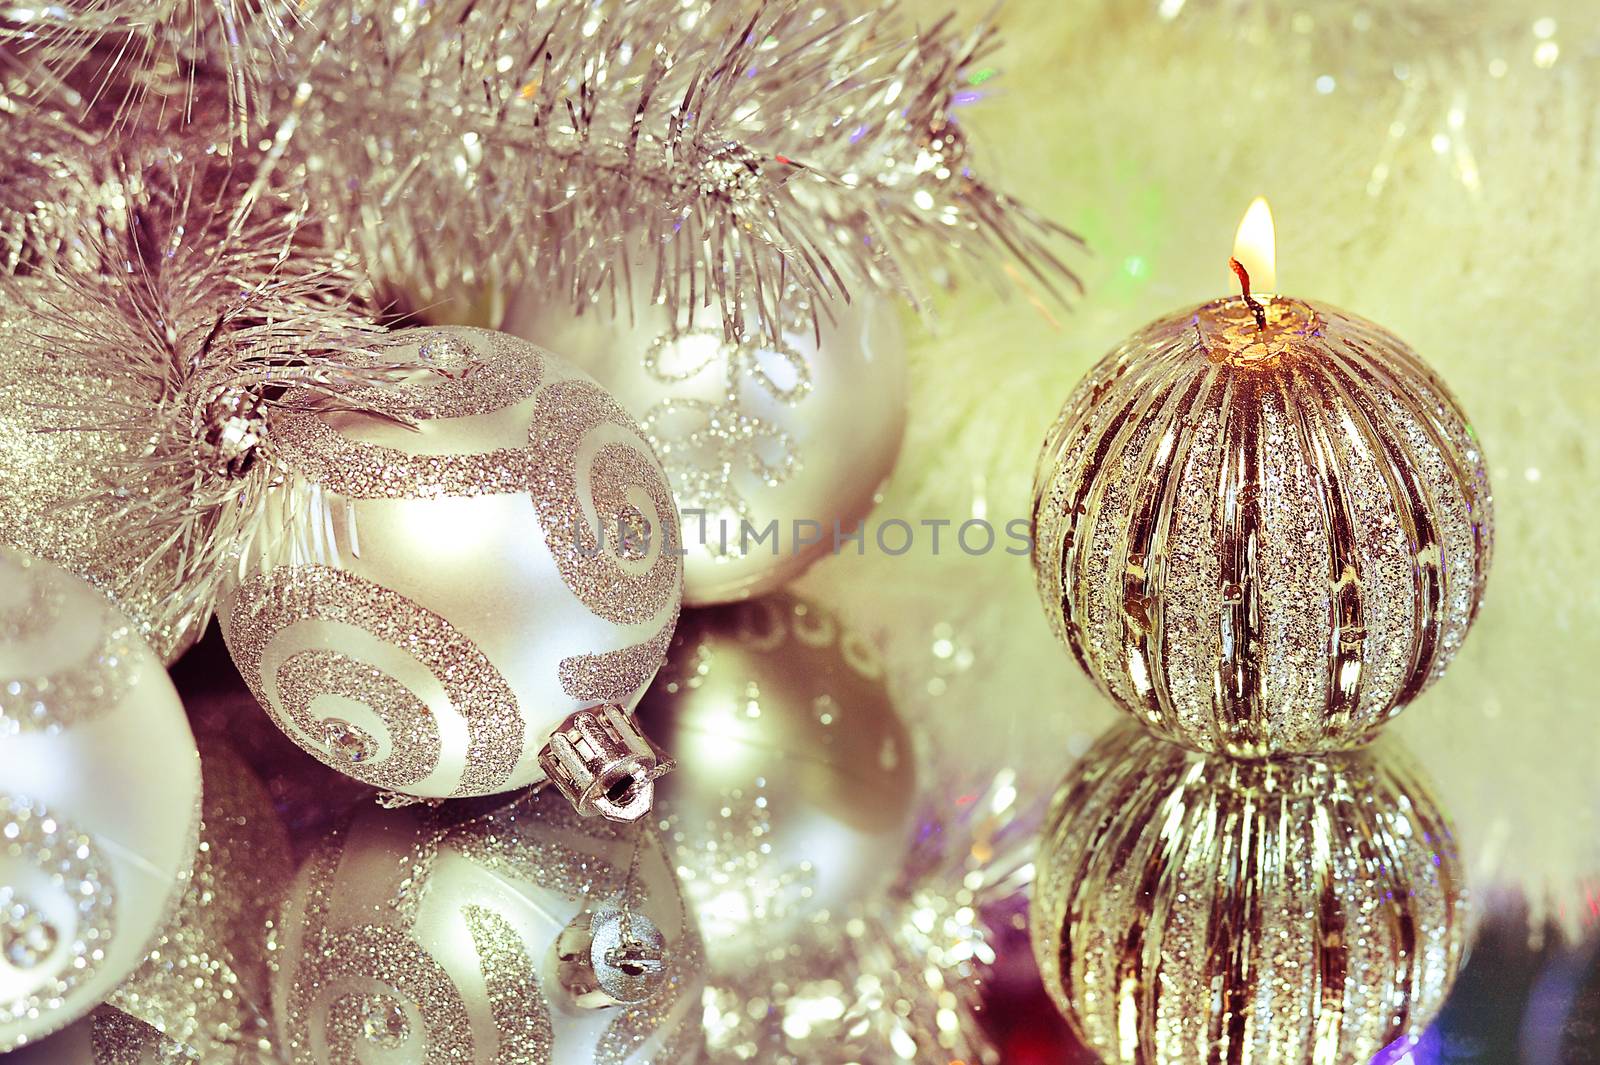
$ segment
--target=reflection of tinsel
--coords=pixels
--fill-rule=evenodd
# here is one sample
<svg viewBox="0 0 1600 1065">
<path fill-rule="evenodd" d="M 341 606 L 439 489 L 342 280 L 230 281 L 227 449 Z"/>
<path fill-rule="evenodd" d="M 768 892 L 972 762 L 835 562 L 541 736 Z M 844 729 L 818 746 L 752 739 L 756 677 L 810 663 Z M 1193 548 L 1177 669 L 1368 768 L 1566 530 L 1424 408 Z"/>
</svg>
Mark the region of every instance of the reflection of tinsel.
<svg viewBox="0 0 1600 1065">
<path fill-rule="evenodd" d="M 842 1065 L 849 1062 L 998 1062 L 998 1054 L 981 1024 L 981 993 L 986 971 L 997 961 L 990 919 L 1018 902 L 1032 877 L 1031 854 L 1044 803 L 1020 800 L 1011 771 L 1002 769 L 973 791 L 946 780 L 924 810 L 916 844 L 897 889 L 811 931 L 820 941 L 805 957 L 780 963 L 760 998 L 752 999 L 747 987 L 714 986 L 705 991 L 705 1022 L 710 1065 L 752 1062 L 775 1065 Z"/>
</svg>

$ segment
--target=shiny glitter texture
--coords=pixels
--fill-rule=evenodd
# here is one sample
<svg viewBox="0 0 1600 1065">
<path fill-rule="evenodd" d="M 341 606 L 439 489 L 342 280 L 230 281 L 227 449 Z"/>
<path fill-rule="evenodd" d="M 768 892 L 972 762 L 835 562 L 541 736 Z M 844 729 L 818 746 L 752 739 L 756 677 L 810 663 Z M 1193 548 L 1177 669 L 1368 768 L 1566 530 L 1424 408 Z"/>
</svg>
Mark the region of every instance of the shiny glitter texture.
<svg viewBox="0 0 1600 1065">
<path fill-rule="evenodd" d="M 97 974 L 116 931 L 117 887 L 104 853 L 93 838 L 29 797 L 0 792 L 0 942 L 0 970 L 10 994 L 0 1002 L 0 1050 L 17 1044 L 12 1030 L 63 1008 L 67 997 Z"/>
<path fill-rule="evenodd" d="M 331 766 L 367 782 L 395 788 L 412 785 L 438 772 L 441 749 L 433 710 L 402 681 L 344 654 L 312 648 L 286 658 L 281 671 L 268 675 L 263 658 L 280 633 L 311 621 L 356 629 L 402 652 L 424 668 L 466 726 L 465 768 L 452 793 L 467 795 L 499 791 L 519 759 L 522 722 L 517 700 L 488 659 L 446 621 L 393 592 L 337 569 L 307 565 L 253 578 L 239 588 L 226 620 L 229 648 L 240 671 L 263 706 L 302 748 Z M 307 710 L 314 700 L 327 696 L 361 700 L 384 724 L 385 756 L 356 763 L 331 746 Z"/>
<path fill-rule="evenodd" d="M 629 304 L 612 309 L 605 301 L 576 314 L 561 295 L 533 285 L 509 295 L 504 328 L 555 348 L 596 377 L 641 424 L 662 462 L 684 520 L 685 602 L 697 606 L 737 600 L 771 591 L 795 579 L 832 548 L 835 526 L 846 536 L 871 509 L 899 454 L 905 423 L 906 357 L 894 308 L 880 299 L 827 304 L 820 329 L 811 322 L 812 305 L 798 285 L 789 285 L 779 306 L 782 333 L 776 343 L 755 332 L 726 340 L 715 308 L 699 308 L 688 328 L 677 328 L 669 311 L 638 294 Z M 796 522 L 816 523 L 823 530 L 813 543 L 797 543 Z"/>
<path fill-rule="evenodd" d="M 208 1065 L 221 1059 L 203 1058 L 197 1050 L 165 1036 L 156 1029 L 110 1006 L 101 1006 L 91 1014 L 92 1065 Z"/>
<path fill-rule="evenodd" d="M 274 520 L 242 567 L 247 574 L 224 609 L 224 632 L 237 665 L 269 712 L 307 752 L 363 782 L 417 797 L 489 794 L 541 780 L 536 754 L 567 714 L 601 700 L 628 705 L 655 673 L 676 617 L 681 586 L 677 518 L 666 480 L 637 427 L 604 392 L 534 345 L 488 330 L 448 327 L 397 332 L 365 357 L 390 375 L 346 393 L 356 410 L 295 409 L 302 398 L 292 393 L 271 424 L 268 462 L 284 476 L 270 506 Z"/>
<path fill-rule="evenodd" d="M 407 331 L 392 333 L 372 350 L 376 361 L 383 363 L 391 352 L 399 365 L 418 364 L 427 369 L 409 374 L 402 388 L 368 386 L 352 390 L 346 398 L 364 408 L 415 420 L 467 417 L 496 411 L 534 396 L 544 378 L 543 358 L 534 358 L 527 345 L 506 334 L 486 329 L 458 328 L 427 331 L 420 335 Z"/>
<path fill-rule="evenodd" d="M 637 437 L 638 425 L 606 392 L 590 382 L 575 379 L 552 384 L 537 399 L 529 432 L 532 482 L 539 487 L 533 498 L 545 531 L 545 541 L 573 592 L 597 615 L 619 623 L 648 621 L 681 596 L 681 564 L 671 548 L 680 543 L 675 504 L 658 461 L 643 443 L 603 444 L 584 466 L 579 463 L 586 438 Z M 637 494 L 647 500 L 655 519 L 650 523 L 659 542 L 646 569 L 638 559 L 616 558 L 621 549 L 619 529 L 610 530 L 611 546 L 587 540 L 583 534 L 591 531 L 590 513 L 616 518 Z"/>
<path fill-rule="evenodd" d="M 137 967 L 148 944 L 168 917 L 194 858 L 201 786 L 195 746 L 176 693 L 159 659 L 98 591 L 53 565 L 0 548 L 0 617 L 37 603 L 47 608 L 37 624 L 7 624 L 8 638 L 0 638 L 0 691 L 6 698 L 0 736 L 0 1051 L 37 1040 L 85 1015 Z"/>
<path fill-rule="evenodd" d="M 0 544 L 21 548 L 66 565 L 98 586 L 113 592 L 129 614 L 154 619 L 176 580 L 176 563 L 167 557 L 146 563 L 145 546 L 125 535 L 107 535 L 124 504 L 105 488 L 103 476 L 109 465 L 123 461 L 126 444 L 114 431 L 52 432 L 61 422 L 60 405 L 91 405 L 106 388 L 105 382 L 33 356 L 27 345 L 28 320 L 12 305 L 0 311 L 0 495 L 10 502 L 0 519 Z M 149 636 L 173 655 L 199 634 L 195 618 L 148 623 Z"/>
<path fill-rule="evenodd" d="M 218 739 L 201 740 L 203 796 L 199 849 L 194 871 L 173 918 L 167 922 L 141 966 L 111 995 L 110 1003 L 181 1044 L 210 1065 L 249 1065 L 270 1059 L 266 931 L 269 915 L 285 893 L 294 869 L 289 840 L 265 788 L 235 751 Z"/>
<path fill-rule="evenodd" d="M 262 444 L 268 393 L 295 379 L 311 381 L 323 396 L 341 391 L 348 377 L 341 353 L 374 327 L 346 303 L 357 285 L 343 256 L 323 250 L 300 202 L 274 188 L 257 187 L 206 139 L 198 122 L 192 138 L 148 130 L 124 144 L 100 127 L 31 158 L 40 166 L 8 177 L 5 195 L 52 212 L 41 233 L 25 226 L 0 273 L 7 290 L 0 311 L 0 494 L 9 501 L 0 522 L 0 541 L 57 563 L 111 595 L 168 662 L 196 640 L 210 618 L 228 553 L 256 530 L 269 473 L 254 460 Z M 0 88 L 8 138 L 25 155 L 38 126 L 79 131 L 53 106 L 20 103 L 10 78 Z M 16 119 L 11 106 L 23 107 L 34 120 Z"/>
<path fill-rule="evenodd" d="M 625 700 L 648 684 L 661 666 L 677 624 L 677 613 L 656 635 L 645 642 L 619 651 L 590 655 L 575 655 L 562 660 L 559 669 L 562 690 L 572 697 L 587 702 L 614 702 Z"/>
<path fill-rule="evenodd" d="M 294 726 L 294 735 L 313 738 L 320 728 L 309 709 L 314 698 L 325 696 L 352 700 L 367 707 L 382 720 L 389 743 L 396 756 L 373 764 L 376 741 L 357 725 L 332 717 L 322 727 L 325 757 L 348 774 L 379 788 L 402 789 L 426 777 L 439 763 L 442 747 L 438 723 L 429 707 L 390 675 L 332 651 L 303 651 L 287 659 L 277 679 L 284 706 Z"/>
<path fill-rule="evenodd" d="M 20 666 L 0 666 L 0 737 L 26 732 L 57 733 L 75 723 L 96 717 L 120 705 L 139 675 L 130 662 L 144 647 L 138 633 L 107 608 L 66 610 L 70 590 L 76 582 L 62 571 L 0 546 L 0 583 L 6 586 L 0 601 L 0 643 L 24 647 L 36 641 L 54 649 L 84 645 L 80 635 L 86 628 L 98 635 L 81 659 L 31 675 L 14 671 Z"/>
<path fill-rule="evenodd" d="M 490 811 L 369 811 L 328 840 L 302 871 L 275 931 L 277 1021 L 286 1058 L 295 1064 L 338 1065 L 361 1058 L 461 1065 L 552 1065 L 693 1060 L 698 1048 L 680 1041 L 685 1021 L 696 1036 L 700 958 L 697 935 L 656 839 L 577 817 L 550 791 Z M 580 1009 L 541 977 L 561 932 L 584 912 L 616 912 L 619 907 L 666 931 L 665 977 L 653 994 L 631 1007 Z"/>
<path fill-rule="evenodd" d="M 479 906 L 466 906 L 463 913 L 480 960 L 491 1011 L 501 1041 L 492 1065 L 538 1065 L 549 1060 L 554 1041 L 553 1027 L 549 1013 L 538 999 L 530 999 L 529 992 L 536 991 L 539 985 L 534 965 L 518 935 L 506 920 L 492 910 Z"/>
<path fill-rule="evenodd" d="M 111 1006 L 99 1006 L 81 1021 L 40 1041 L 23 1046 L 5 1057 L 6 1065 L 211 1065 L 214 1060 L 232 1065 L 233 1059 L 204 1058 L 195 1049 L 167 1037 L 149 1025 Z M 265 1059 L 251 1059 L 251 1065 L 277 1065 Z"/>
<path fill-rule="evenodd" d="M 1440 675 L 1458 650 L 1482 600 L 1492 546 L 1492 509 L 1484 457 L 1468 423 L 1445 386 L 1406 346 L 1370 323 L 1325 306 L 1277 298 L 1268 301 L 1268 327 L 1259 333 L 1240 299 L 1223 300 L 1158 322 L 1132 338 L 1089 373 L 1047 438 L 1034 486 L 1038 587 L 1059 638 L 1111 698 L 1151 727 L 1196 749 L 1252 756 L 1285 751 L 1323 751 L 1361 744 Z"/>
<path fill-rule="evenodd" d="M 1106 736 L 1067 777 L 1054 801 L 1038 853 L 1031 921 L 1034 948 L 1049 991 L 1083 1041 L 1109 1062 L 1185 1065 L 1197 1061 L 1358 1065 L 1395 1040 L 1420 1032 L 1438 1011 L 1462 960 L 1468 931 L 1461 870 L 1450 829 L 1402 753 L 1387 749 L 1272 762 L 1237 761 L 1192 753 L 1126 724 Z"/>
</svg>

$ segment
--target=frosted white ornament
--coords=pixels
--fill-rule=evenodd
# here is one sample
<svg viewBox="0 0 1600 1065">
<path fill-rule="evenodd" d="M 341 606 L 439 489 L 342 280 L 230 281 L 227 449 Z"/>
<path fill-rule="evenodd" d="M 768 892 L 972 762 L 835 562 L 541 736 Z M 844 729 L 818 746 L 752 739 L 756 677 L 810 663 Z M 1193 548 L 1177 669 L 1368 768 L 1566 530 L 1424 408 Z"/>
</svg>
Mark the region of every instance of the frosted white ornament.
<svg viewBox="0 0 1600 1065">
<path fill-rule="evenodd" d="M 40 1038 L 88 1013 L 140 963 L 188 877 L 195 856 L 201 788 L 199 759 L 183 708 L 161 662 L 132 624 L 96 591 L 57 567 L 0 547 L 0 1052 Z"/>
<path fill-rule="evenodd" d="M 247 684 L 287 734 L 320 760 L 372 785 L 427 799 L 488 794 L 526 787 L 549 775 L 540 757 L 553 735 L 596 722 L 606 742 L 592 766 L 564 764 L 558 782 L 583 810 L 631 820 L 648 810 L 655 759 L 626 716 L 664 657 L 680 605 L 682 564 L 667 545 L 677 541 L 677 517 L 664 474 L 636 424 L 603 389 L 547 352 L 503 333 L 462 328 L 403 330 L 373 352 L 374 363 L 414 368 L 395 381 L 345 394 L 365 412 L 316 410 L 291 399 L 271 420 L 265 455 L 284 475 L 268 527 L 220 611 L 224 635 Z"/>
<path fill-rule="evenodd" d="M 683 517 L 686 604 L 699 606 L 748 598 L 783 586 L 833 550 L 859 550 L 847 537 L 869 513 L 898 456 L 904 432 L 907 391 L 905 355 L 894 307 L 883 301 L 836 302 L 823 310 L 819 340 L 805 296 L 792 289 L 784 301 L 781 345 L 726 342 L 719 306 L 701 307 L 687 330 L 675 330 L 672 310 L 647 301 L 650 265 L 638 269 L 632 306 L 596 306 L 575 317 L 568 300 L 525 289 L 509 302 L 504 328 L 556 348 L 599 379 L 643 425 L 661 456 Z M 760 331 L 751 309 L 746 329 L 753 337 Z"/>
</svg>

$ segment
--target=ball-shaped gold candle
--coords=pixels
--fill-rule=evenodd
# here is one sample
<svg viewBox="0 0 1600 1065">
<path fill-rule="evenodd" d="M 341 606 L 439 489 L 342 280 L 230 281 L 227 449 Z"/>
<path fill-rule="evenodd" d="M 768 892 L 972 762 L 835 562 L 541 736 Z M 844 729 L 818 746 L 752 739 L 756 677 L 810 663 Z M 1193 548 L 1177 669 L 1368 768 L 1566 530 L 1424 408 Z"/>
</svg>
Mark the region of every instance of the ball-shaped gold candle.
<svg viewBox="0 0 1600 1065">
<path fill-rule="evenodd" d="M 1157 731 L 1197 749 L 1247 756 L 1332 750 L 1360 744 L 1440 676 L 1459 649 L 1482 601 L 1492 542 L 1491 498 L 1483 453 L 1467 418 L 1442 381 L 1401 341 L 1369 321 L 1319 303 L 1277 296 L 1252 297 L 1247 293 L 1163 318 L 1137 333 L 1095 366 L 1067 403 L 1046 441 L 1034 484 L 1035 562 L 1040 593 L 1059 637 L 1108 696 Z"/>
</svg>

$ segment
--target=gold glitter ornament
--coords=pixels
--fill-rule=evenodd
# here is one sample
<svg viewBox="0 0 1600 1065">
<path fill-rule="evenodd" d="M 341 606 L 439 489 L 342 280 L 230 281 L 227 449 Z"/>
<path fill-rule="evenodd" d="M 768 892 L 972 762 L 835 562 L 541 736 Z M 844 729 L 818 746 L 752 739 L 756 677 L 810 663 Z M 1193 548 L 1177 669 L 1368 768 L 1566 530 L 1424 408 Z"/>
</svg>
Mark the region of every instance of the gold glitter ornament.
<svg viewBox="0 0 1600 1065">
<path fill-rule="evenodd" d="M 700 940 L 661 844 L 650 831 L 579 817 L 548 788 L 479 817 L 452 802 L 435 811 L 371 809 L 326 840 L 301 869 L 272 939 L 275 973 L 274 1011 L 281 1055 L 292 1065 L 385 1065 L 445 1061 L 468 1065 L 600 1065 L 692 1061 L 699 1054 Z M 619 915 L 624 938 L 631 920 L 663 934 L 647 992 L 620 1006 L 578 1002 L 563 948 L 574 926 L 601 926 Z"/>
<path fill-rule="evenodd" d="M 209 1065 L 219 1059 L 202 1057 L 195 1049 L 167 1037 L 149 1025 L 111 1006 L 99 1006 L 87 1017 L 37 1043 L 31 1043 L 5 1057 L 7 1065 Z M 268 1059 L 238 1059 L 251 1061 L 269 1065 Z"/>
<path fill-rule="evenodd" d="M 142 965 L 111 995 L 109 1002 L 194 1051 L 208 1064 L 249 1063 L 270 1052 L 266 936 L 272 909 L 284 896 L 295 869 L 288 836 L 262 783 L 228 744 L 205 736 L 199 742 L 204 788 L 199 850 L 193 874 L 173 918 L 167 923 Z"/>
<path fill-rule="evenodd" d="M 172 685 L 161 663 L 128 620 L 111 608 L 99 593 L 56 567 L 0 547 L 0 1052 L 37 1039 L 85 1015 L 137 966 L 168 916 L 194 861 L 202 782 L 195 743 Z"/>
<path fill-rule="evenodd" d="M 751 980 L 781 979 L 785 962 L 818 950 L 828 930 L 886 893 L 909 846 L 917 777 L 911 741 L 890 697 L 876 650 L 827 612 L 793 597 L 781 596 L 685 613 L 662 674 L 641 703 L 640 718 L 673 752 L 681 770 L 661 782 L 658 801 L 665 837 L 706 939 L 711 973 L 749 998 Z"/>
<path fill-rule="evenodd" d="M 1459 649 L 1482 601 L 1492 546 L 1492 507 L 1484 456 L 1466 417 L 1441 380 L 1405 344 L 1372 323 L 1324 305 L 1264 296 L 1266 327 L 1259 330 L 1242 298 L 1225 299 L 1157 321 L 1128 340 L 1095 366 L 1067 403 L 1047 439 L 1035 477 L 1035 562 L 1039 591 L 1058 636 L 1107 695 L 1150 727 L 1195 749 L 1247 756 L 1338 749 L 1361 744 L 1441 675 Z"/>
<path fill-rule="evenodd" d="M 1241 761 L 1190 752 L 1126 724 L 1099 742 L 1067 778 L 1056 796 L 1041 840 L 1030 922 L 1033 944 L 1048 990 L 1083 1042 L 1108 1062 L 1172 1065 L 1221 1060 L 1246 1065 L 1364 1065 L 1383 1047 L 1419 1033 L 1438 1012 L 1462 962 L 1469 931 L 1462 868 L 1449 827 L 1408 759 L 1384 745 L 1353 753 L 1272 761 Z"/>
<path fill-rule="evenodd" d="M 503 333 L 453 327 L 399 332 L 371 354 L 375 364 L 415 368 L 393 382 L 352 390 L 345 397 L 357 410 L 296 410 L 291 396 L 271 419 L 265 459 L 279 476 L 266 524 L 219 613 L 230 652 L 256 697 L 292 739 L 323 762 L 369 784 L 413 797 L 491 795 L 544 780 L 541 753 L 553 736 L 592 716 L 601 722 L 591 777 L 608 781 L 600 792 L 564 775 L 558 781 L 584 812 L 634 820 L 649 808 L 651 777 L 664 769 L 625 716 L 663 659 L 681 601 L 677 517 L 664 474 L 637 426 L 601 388 L 540 349 Z"/>
<path fill-rule="evenodd" d="M 542 289 L 526 288 L 511 301 L 503 327 L 563 352 L 607 386 L 643 426 L 666 468 L 682 517 L 685 540 L 685 603 L 698 606 L 751 597 L 787 584 L 831 551 L 861 551 L 871 545 L 845 539 L 867 516 L 895 464 L 905 430 L 906 359 L 894 307 L 881 299 L 830 302 L 822 311 L 819 341 L 809 298 L 795 285 L 786 288 L 782 305 L 781 341 L 726 341 L 719 311 L 701 306 L 687 329 L 674 328 L 674 315 L 664 304 L 648 302 L 640 284 L 630 305 L 614 308 L 601 300 L 577 316 L 567 301 Z M 645 274 L 649 264 L 639 262 L 634 272 Z"/>
</svg>

